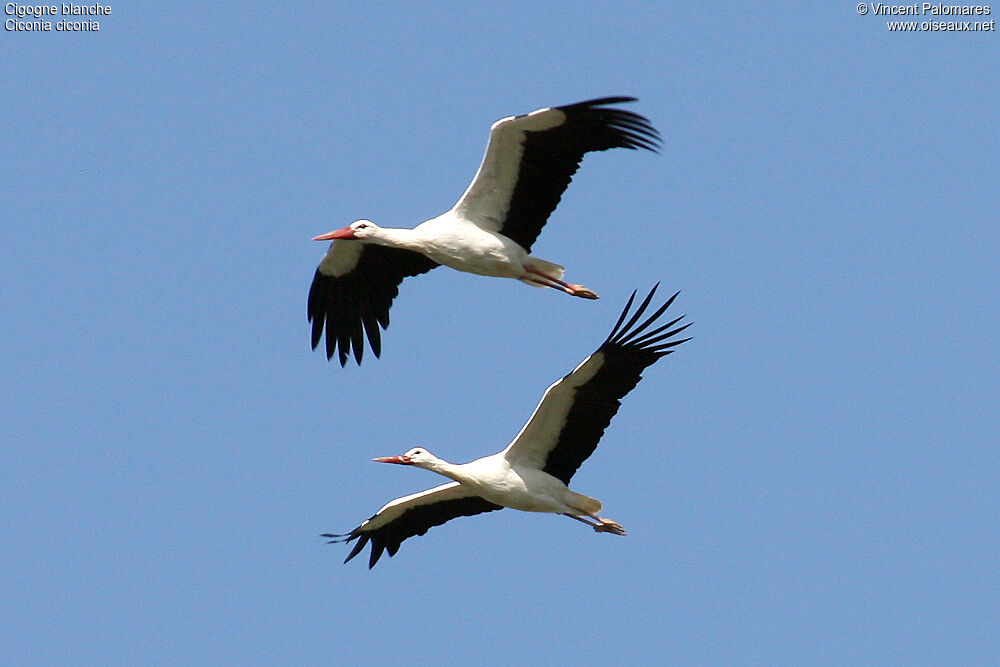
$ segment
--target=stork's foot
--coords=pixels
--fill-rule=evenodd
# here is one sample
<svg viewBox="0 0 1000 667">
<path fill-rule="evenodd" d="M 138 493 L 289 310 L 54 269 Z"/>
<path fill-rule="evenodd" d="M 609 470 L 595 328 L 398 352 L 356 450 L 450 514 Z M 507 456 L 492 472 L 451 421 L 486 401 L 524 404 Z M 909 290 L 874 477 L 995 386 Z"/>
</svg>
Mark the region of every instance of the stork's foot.
<svg viewBox="0 0 1000 667">
<path fill-rule="evenodd" d="M 574 296 L 593 300 L 600 299 L 598 295 L 588 288 L 582 285 L 576 284 L 568 284 L 566 287 L 568 293 Z"/>
<path fill-rule="evenodd" d="M 593 526 L 596 532 L 604 532 L 622 536 L 626 535 L 626 531 L 621 525 L 614 521 L 597 517 L 601 524 Z"/>
</svg>

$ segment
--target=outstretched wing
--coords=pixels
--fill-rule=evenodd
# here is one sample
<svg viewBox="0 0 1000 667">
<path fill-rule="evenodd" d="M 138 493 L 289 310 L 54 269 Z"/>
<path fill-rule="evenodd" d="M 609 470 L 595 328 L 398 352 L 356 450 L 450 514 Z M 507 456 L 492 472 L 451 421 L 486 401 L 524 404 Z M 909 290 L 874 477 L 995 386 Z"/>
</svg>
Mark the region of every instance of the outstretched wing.
<svg viewBox="0 0 1000 667">
<path fill-rule="evenodd" d="M 476 495 L 457 482 L 451 482 L 434 488 L 393 500 L 380 509 L 376 514 L 346 535 L 324 533 L 323 537 L 331 538 L 331 543 L 357 541 L 344 563 L 357 556 L 370 541 L 372 547 L 369 560 L 369 569 L 373 567 L 385 550 L 391 556 L 395 555 L 403 541 L 409 537 L 423 535 L 432 527 L 442 524 L 452 519 L 502 509 L 502 506 L 490 502 Z"/>
<path fill-rule="evenodd" d="M 308 318 L 312 325 L 312 348 L 316 349 L 326 329 L 326 355 L 329 360 L 338 350 L 340 365 L 345 366 L 352 347 L 356 363 L 361 364 L 364 346 L 362 331 L 366 334 L 372 350 L 377 358 L 380 354 L 380 337 L 379 324 L 384 330 L 389 324 L 389 309 L 398 292 L 398 286 L 405 277 L 422 274 L 437 266 L 436 262 L 417 252 L 364 243 L 352 240 L 338 240 L 332 242 L 329 250 L 317 269 L 308 296 Z"/>
<path fill-rule="evenodd" d="M 550 386 L 531 417 L 511 444 L 503 452 L 511 463 L 539 468 L 568 484 L 576 470 L 593 452 L 623 399 L 639 382 L 643 370 L 671 352 L 672 348 L 690 339 L 672 339 L 691 325 L 687 324 L 672 329 L 684 316 L 676 318 L 652 330 L 646 331 L 666 310 L 677 296 L 677 292 L 642 324 L 636 324 L 649 305 L 656 290 L 655 286 L 627 323 L 623 325 L 636 295 L 632 294 L 612 332 L 599 348 L 570 373 Z"/>
<path fill-rule="evenodd" d="M 549 216 L 557 205 L 586 153 L 616 148 L 658 150 L 659 134 L 645 117 L 610 105 L 635 101 L 633 97 L 607 97 L 554 108 L 544 108 L 525 115 L 504 118 L 493 124 L 484 158 L 474 179 L 452 210 L 484 228 L 507 236 L 529 251 Z"/>
</svg>

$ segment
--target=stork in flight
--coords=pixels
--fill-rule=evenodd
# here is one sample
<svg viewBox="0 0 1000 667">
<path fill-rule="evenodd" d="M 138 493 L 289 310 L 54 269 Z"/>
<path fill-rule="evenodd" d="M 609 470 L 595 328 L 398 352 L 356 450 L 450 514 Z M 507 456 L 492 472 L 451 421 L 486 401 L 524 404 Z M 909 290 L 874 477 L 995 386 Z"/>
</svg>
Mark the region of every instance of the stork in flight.
<svg viewBox="0 0 1000 667">
<path fill-rule="evenodd" d="M 453 464 L 438 458 L 420 446 L 401 455 L 375 458 L 376 462 L 411 465 L 427 469 L 454 480 L 443 485 L 391 501 L 348 534 L 323 534 L 333 542 L 356 542 L 345 561 L 350 561 L 370 542 L 369 568 L 373 567 L 385 550 L 393 557 L 404 540 L 450 520 L 509 507 L 525 511 L 560 513 L 592 526 L 595 531 L 625 535 L 622 525 L 598 515 L 602 502 L 571 490 L 567 485 L 579 466 L 592 454 L 625 395 L 638 384 L 643 370 L 690 338 L 675 339 L 689 324 L 674 328 L 683 316 L 647 331 L 677 297 L 676 293 L 642 323 L 637 324 L 656 292 L 655 286 L 625 324 L 636 295 L 634 291 L 608 338 L 568 375 L 552 384 L 519 434 L 503 451 L 463 464 Z"/>
<path fill-rule="evenodd" d="M 606 97 L 502 119 L 493 124 L 484 158 L 474 179 L 457 203 L 448 211 L 411 229 L 381 227 L 369 220 L 358 220 L 345 227 L 313 238 L 333 241 L 315 273 L 308 299 L 308 318 L 312 325 L 312 346 L 315 350 L 326 329 L 326 353 L 329 360 L 336 352 L 343 367 L 352 349 L 356 363 L 361 364 L 365 333 L 375 357 L 381 355 L 380 327 L 388 328 L 390 307 L 403 278 L 424 273 L 442 264 L 458 270 L 488 276 L 514 278 L 537 287 L 551 287 L 578 297 L 596 299 L 597 295 L 585 286 L 563 282 L 564 267 L 529 254 L 533 244 L 569 184 L 585 153 L 616 148 L 658 150 L 659 134 L 644 116 L 608 105 L 636 101 L 630 97 Z"/>
</svg>

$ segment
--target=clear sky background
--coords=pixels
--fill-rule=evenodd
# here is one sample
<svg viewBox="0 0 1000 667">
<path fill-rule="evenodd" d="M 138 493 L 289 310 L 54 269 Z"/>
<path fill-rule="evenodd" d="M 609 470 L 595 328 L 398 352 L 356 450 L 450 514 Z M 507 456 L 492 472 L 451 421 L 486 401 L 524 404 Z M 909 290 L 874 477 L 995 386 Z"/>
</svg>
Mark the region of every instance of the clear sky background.
<svg viewBox="0 0 1000 667">
<path fill-rule="evenodd" d="M 8 664 L 654 664 L 981 664 L 1000 661 L 1000 449 L 999 117 L 998 33 L 896 33 L 854 4 L 558 3 L 141 3 L 112 1 L 98 33 L 0 33 L 4 106 L 0 158 L 0 662 Z M 361 217 L 408 228 L 449 208 L 475 174 L 491 122 L 509 115 L 605 95 L 631 95 L 664 136 L 662 153 L 619 151 L 590 155 L 533 249 L 603 297 L 597 302 L 443 269 L 404 282 L 378 359 L 342 369 L 310 349 L 305 295 L 325 245 L 309 239 Z M 647 371 L 572 486 L 600 499 L 629 536 L 600 535 L 565 517 L 504 512 L 453 521 L 409 542 L 373 570 L 318 535 L 352 529 L 386 501 L 440 483 L 432 473 L 369 462 L 420 445 L 451 461 L 465 461 L 503 448 L 527 419 L 546 386 L 573 368 L 603 340 L 630 292 L 659 282 L 693 322 L 693 340 Z"/>
</svg>

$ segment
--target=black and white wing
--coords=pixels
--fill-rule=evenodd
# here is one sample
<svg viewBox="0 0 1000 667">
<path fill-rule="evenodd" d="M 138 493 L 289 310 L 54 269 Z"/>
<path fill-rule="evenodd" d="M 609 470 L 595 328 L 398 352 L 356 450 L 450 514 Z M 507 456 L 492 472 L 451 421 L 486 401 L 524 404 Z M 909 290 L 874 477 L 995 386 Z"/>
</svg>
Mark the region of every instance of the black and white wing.
<svg viewBox="0 0 1000 667">
<path fill-rule="evenodd" d="M 369 560 L 369 569 L 373 567 L 385 550 L 391 556 L 395 555 L 403 541 L 410 537 L 423 535 L 432 527 L 440 525 L 452 519 L 502 509 L 502 506 L 492 503 L 473 493 L 457 482 L 451 482 L 434 488 L 393 500 L 380 509 L 376 514 L 346 535 L 323 534 L 334 542 L 348 542 L 357 541 L 344 563 L 357 556 L 370 541 L 372 547 Z"/>
<path fill-rule="evenodd" d="M 439 264 L 417 252 L 348 240 L 338 240 L 332 242 L 329 250 L 317 269 L 308 296 L 308 318 L 312 325 L 312 348 L 316 349 L 326 329 L 326 355 L 329 360 L 338 351 L 340 364 L 344 366 L 353 347 L 355 362 L 361 363 L 364 347 L 363 330 L 376 357 L 380 355 L 380 325 L 384 330 L 389 324 L 389 309 L 398 292 L 398 287 L 404 278 L 425 273 Z"/>
<path fill-rule="evenodd" d="M 626 324 L 625 321 L 637 293 L 632 294 L 612 332 L 599 348 L 571 372 L 548 388 L 532 416 L 503 454 L 511 462 L 541 469 L 568 484 L 575 471 L 593 452 L 623 399 L 639 382 L 643 370 L 671 352 L 672 348 L 690 339 L 672 339 L 691 324 L 686 324 L 672 329 L 684 316 L 678 317 L 652 330 L 646 331 L 667 309 L 677 296 L 677 292 L 641 324 L 636 324 L 649 305 L 656 290 L 655 286 Z"/>
<path fill-rule="evenodd" d="M 631 97 L 607 97 L 554 108 L 544 108 L 525 115 L 504 118 L 493 124 L 486 152 L 475 178 L 452 210 L 484 228 L 507 236 L 529 251 L 548 218 L 557 205 L 586 153 L 618 148 L 657 150 L 660 136 L 648 119 L 636 113 L 608 106 L 636 100 Z"/>
</svg>

